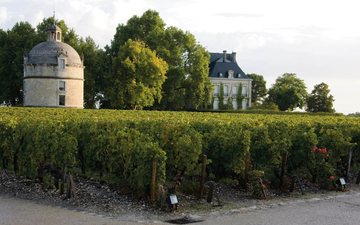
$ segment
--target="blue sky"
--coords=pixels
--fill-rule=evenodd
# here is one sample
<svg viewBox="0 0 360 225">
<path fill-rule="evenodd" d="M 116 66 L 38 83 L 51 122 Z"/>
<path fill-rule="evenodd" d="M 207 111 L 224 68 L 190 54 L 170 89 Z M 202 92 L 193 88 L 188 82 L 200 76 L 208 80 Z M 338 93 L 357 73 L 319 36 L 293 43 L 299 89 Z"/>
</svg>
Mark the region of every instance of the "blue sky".
<svg viewBox="0 0 360 225">
<path fill-rule="evenodd" d="M 334 105 L 337 112 L 347 113 L 360 112 L 360 101 L 356 99 L 360 94 L 360 31 L 359 27 L 360 15 L 359 11 L 360 3 L 356 0 L 345 0 L 341 1 L 329 0 L 254 0 L 250 1 L 238 0 L 217 1 L 212 0 L 75 0 L 0 0 L 0 29 L 10 29 L 17 21 L 28 21 L 35 26 L 45 17 L 51 16 L 55 7 L 57 19 L 62 19 L 81 36 L 91 36 L 101 47 L 109 44 L 119 23 L 125 23 L 132 15 L 140 15 L 149 8 L 158 11 L 168 26 L 175 26 L 193 33 L 199 42 L 211 52 L 233 51 L 237 52 L 237 61 L 245 73 L 257 73 L 263 75 L 269 88 L 274 82 L 276 78 L 286 72 L 296 73 L 298 77 L 304 80 L 310 92 L 315 84 L 323 82 L 328 84 L 335 99 Z"/>
</svg>

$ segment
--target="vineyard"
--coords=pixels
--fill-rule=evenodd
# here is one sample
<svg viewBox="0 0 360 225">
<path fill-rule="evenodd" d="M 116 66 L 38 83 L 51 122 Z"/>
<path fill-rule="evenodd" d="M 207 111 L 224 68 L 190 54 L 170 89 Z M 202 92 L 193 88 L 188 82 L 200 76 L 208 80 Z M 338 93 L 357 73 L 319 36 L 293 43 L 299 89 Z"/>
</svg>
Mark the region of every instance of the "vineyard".
<svg viewBox="0 0 360 225">
<path fill-rule="evenodd" d="M 42 169 L 49 165 L 59 171 L 86 177 L 95 177 L 116 186 L 127 188 L 139 196 L 148 195 L 155 174 L 156 186 L 171 186 L 177 179 L 198 186 L 201 169 L 201 161 L 203 154 L 207 156 L 206 166 L 207 180 L 220 181 L 226 179 L 236 183 L 240 187 L 245 188 L 258 178 L 269 181 L 274 188 L 288 188 L 291 177 L 297 176 L 326 188 L 330 185 L 329 177 L 343 177 L 358 175 L 360 168 L 360 118 L 340 116 L 308 114 L 285 114 L 284 115 L 194 112 L 126 111 L 28 108 L 0 108 L 0 165 L 3 169 L 28 178 L 43 180 L 44 176 Z"/>
</svg>

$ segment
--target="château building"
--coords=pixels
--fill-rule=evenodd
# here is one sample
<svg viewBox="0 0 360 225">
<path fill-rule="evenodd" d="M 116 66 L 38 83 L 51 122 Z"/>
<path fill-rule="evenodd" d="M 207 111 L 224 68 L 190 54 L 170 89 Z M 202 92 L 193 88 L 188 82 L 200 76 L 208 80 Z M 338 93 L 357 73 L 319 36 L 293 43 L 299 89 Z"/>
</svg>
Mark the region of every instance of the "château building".
<svg viewBox="0 0 360 225">
<path fill-rule="evenodd" d="M 213 99 L 213 109 L 218 110 L 219 108 L 219 102 L 220 86 L 223 85 L 224 105 L 231 101 L 233 109 L 248 109 L 251 105 L 251 89 L 252 79 L 247 76 L 238 65 L 236 61 L 236 52 L 229 54 L 224 49 L 223 53 L 210 53 L 209 77 L 214 86 Z M 239 105 L 237 98 L 239 89 L 241 89 L 242 101 Z M 238 87 L 241 85 L 241 88 Z"/>
</svg>

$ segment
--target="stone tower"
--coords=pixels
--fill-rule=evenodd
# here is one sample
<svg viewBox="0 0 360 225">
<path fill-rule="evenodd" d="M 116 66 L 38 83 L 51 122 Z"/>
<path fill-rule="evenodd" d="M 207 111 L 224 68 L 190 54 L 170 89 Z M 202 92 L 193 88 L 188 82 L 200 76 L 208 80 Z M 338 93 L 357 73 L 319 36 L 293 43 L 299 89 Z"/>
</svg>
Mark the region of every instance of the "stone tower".
<svg viewBox="0 0 360 225">
<path fill-rule="evenodd" d="M 84 69 L 83 62 L 76 51 L 69 45 L 62 42 L 61 29 L 54 24 L 48 30 L 48 40 L 37 45 L 26 55 L 24 57 L 24 80 L 23 84 L 24 96 L 24 106 L 51 107 L 60 107 L 83 108 L 83 97 Z"/>
</svg>

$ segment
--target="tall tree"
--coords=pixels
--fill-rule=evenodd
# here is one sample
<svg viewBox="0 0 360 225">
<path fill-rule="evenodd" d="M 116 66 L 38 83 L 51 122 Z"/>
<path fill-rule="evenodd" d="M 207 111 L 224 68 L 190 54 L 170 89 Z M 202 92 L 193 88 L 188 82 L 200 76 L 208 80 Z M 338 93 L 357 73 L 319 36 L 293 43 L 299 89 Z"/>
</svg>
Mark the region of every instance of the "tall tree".
<svg viewBox="0 0 360 225">
<path fill-rule="evenodd" d="M 252 80 L 251 99 L 253 105 L 257 105 L 263 103 L 264 100 L 267 94 L 266 81 L 265 81 L 263 76 L 261 75 L 256 74 L 252 73 L 253 74 L 247 74 Z"/>
<path fill-rule="evenodd" d="M 224 110 L 225 109 L 224 98 L 224 87 L 222 83 L 220 83 L 219 90 L 219 94 L 218 99 L 219 103 L 218 107 L 220 110 Z"/>
<path fill-rule="evenodd" d="M 309 96 L 307 100 L 307 109 L 305 109 L 309 112 L 335 112 L 335 110 L 333 107 L 334 97 L 330 94 L 330 90 L 327 84 L 322 82 L 322 83 L 315 85 L 314 88 Z"/>
<path fill-rule="evenodd" d="M 109 73 L 108 58 L 104 50 L 100 49 L 93 39 L 90 37 L 86 37 L 85 39 L 81 38 L 78 45 L 77 49 L 78 53 L 82 55 L 84 59 L 84 67 L 85 65 L 84 74 L 85 79 L 84 84 L 84 108 L 96 108 L 96 102 L 100 100 L 102 96 L 101 94 L 104 93 L 106 79 L 105 78 Z"/>
<path fill-rule="evenodd" d="M 0 79 L 0 103 L 4 103 L 10 105 L 21 105 L 23 101 L 23 59 L 24 53 L 28 52 L 33 47 L 36 42 L 37 36 L 34 28 L 27 22 L 20 22 L 16 23 L 12 29 L 6 32 L 2 31 L 0 33 Z"/>
<path fill-rule="evenodd" d="M 110 54 L 116 54 L 121 45 L 130 38 L 134 40 L 141 40 L 151 49 L 156 51 L 158 55 L 166 61 L 169 66 L 169 69 L 166 75 L 167 78 L 163 86 L 163 96 L 162 100 L 156 107 L 163 109 L 170 109 L 174 110 L 185 109 L 196 109 L 209 104 L 211 100 L 212 86 L 208 77 L 208 72 L 209 54 L 202 46 L 197 43 L 195 37 L 191 34 L 174 27 L 165 28 L 165 24 L 157 12 L 148 9 L 141 17 L 135 16 L 130 19 L 126 25 L 119 25 L 110 49 Z"/>
<path fill-rule="evenodd" d="M 143 107 L 152 106 L 155 101 L 160 101 L 162 96 L 161 91 L 161 87 L 165 80 L 166 79 L 165 74 L 168 68 L 167 63 L 160 58 L 156 56 L 156 53 L 150 49 L 145 47 L 145 43 L 129 39 L 120 49 L 118 56 L 114 58 L 113 67 L 113 71 L 109 78 L 112 82 L 112 87 L 108 87 L 106 92 L 112 108 L 135 109 L 142 109 Z"/>
<path fill-rule="evenodd" d="M 296 74 L 290 73 L 286 73 L 281 76 L 277 78 L 275 84 L 273 84 L 268 93 L 269 95 L 267 100 L 274 103 L 278 105 L 279 109 L 282 111 L 289 110 L 293 110 L 298 107 L 301 108 L 305 105 L 306 101 L 307 95 L 306 87 L 304 81 L 298 78 Z"/>
<path fill-rule="evenodd" d="M 238 87 L 236 99 L 237 103 L 237 109 L 242 109 L 242 104 L 245 97 L 242 95 L 242 89 L 243 91 L 242 86 L 242 84 L 240 83 Z"/>
<path fill-rule="evenodd" d="M 119 24 L 117 28 L 116 27 L 116 32 L 112 41 L 110 50 L 112 55 L 116 55 L 120 48 L 120 46 L 124 45 L 127 41 L 129 39 L 142 41 L 153 50 L 157 50 L 159 43 L 163 34 L 165 30 L 165 23 L 160 17 L 158 12 L 151 10 L 147 10 L 149 11 L 144 12 L 141 17 L 136 16 L 136 15 L 129 19 L 126 24 Z"/>
</svg>

